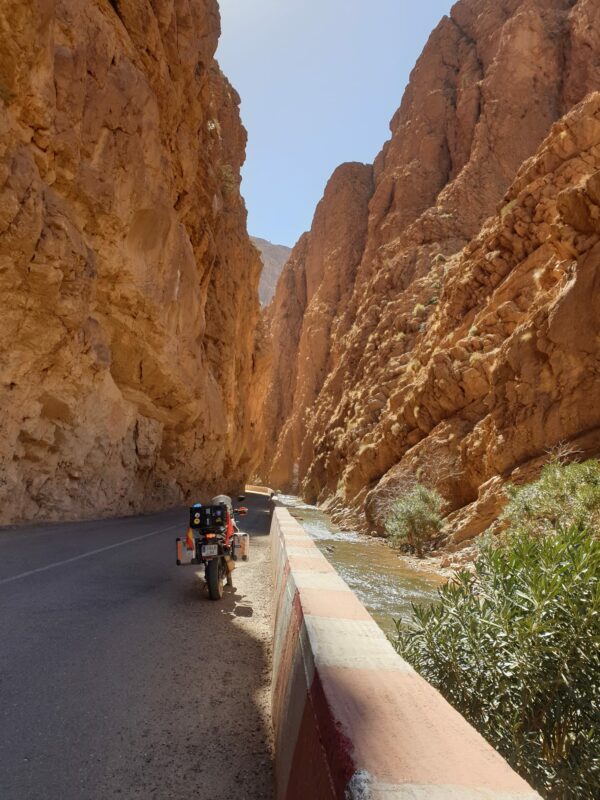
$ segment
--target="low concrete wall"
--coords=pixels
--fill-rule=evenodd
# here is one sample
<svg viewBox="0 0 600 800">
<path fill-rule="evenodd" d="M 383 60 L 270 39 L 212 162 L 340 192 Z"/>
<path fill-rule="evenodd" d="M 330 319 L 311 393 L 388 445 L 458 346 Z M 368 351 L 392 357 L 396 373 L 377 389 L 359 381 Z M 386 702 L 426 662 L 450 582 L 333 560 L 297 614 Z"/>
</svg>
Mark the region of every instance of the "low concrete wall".
<svg viewBox="0 0 600 800">
<path fill-rule="evenodd" d="M 361 603 L 286 509 L 274 508 L 271 530 L 274 574 L 274 648 L 272 697 L 276 752 L 276 783 L 278 800 L 472 800 L 479 798 L 503 800 L 532 800 L 539 797 L 438 693 L 401 659 Z"/>
</svg>

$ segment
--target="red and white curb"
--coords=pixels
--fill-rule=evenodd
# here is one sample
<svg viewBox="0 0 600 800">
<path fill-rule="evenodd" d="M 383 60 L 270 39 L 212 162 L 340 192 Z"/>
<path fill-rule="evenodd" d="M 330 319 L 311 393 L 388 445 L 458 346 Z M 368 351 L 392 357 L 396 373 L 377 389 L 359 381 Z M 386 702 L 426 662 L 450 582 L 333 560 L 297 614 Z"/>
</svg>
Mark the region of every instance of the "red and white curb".
<svg viewBox="0 0 600 800">
<path fill-rule="evenodd" d="M 454 709 L 400 657 L 353 592 L 285 508 L 274 509 L 271 530 L 275 582 L 274 601 L 274 653 L 272 698 L 276 753 L 277 800 L 497 800 L 540 800 L 537 795 Z"/>
</svg>

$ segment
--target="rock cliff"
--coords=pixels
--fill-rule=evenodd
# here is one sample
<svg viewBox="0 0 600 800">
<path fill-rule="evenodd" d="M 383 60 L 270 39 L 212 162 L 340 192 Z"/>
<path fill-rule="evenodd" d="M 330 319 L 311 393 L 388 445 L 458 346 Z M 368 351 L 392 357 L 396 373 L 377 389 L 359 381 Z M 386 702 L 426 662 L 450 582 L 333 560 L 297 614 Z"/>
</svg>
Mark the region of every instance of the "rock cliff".
<svg viewBox="0 0 600 800">
<path fill-rule="evenodd" d="M 263 422 L 267 432 L 281 428 L 278 436 L 266 434 L 265 475 L 277 486 L 297 490 L 343 517 L 348 507 L 372 529 L 380 529 L 388 502 L 415 479 L 438 487 L 447 500 L 448 532 L 455 544 L 482 531 L 501 509 L 503 482 L 533 476 L 548 450 L 561 444 L 588 455 L 600 452 L 600 325 L 597 304 L 599 265 L 600 95 L 585 96 L 600 86 L 600 5 L 591 0 L 461 0 L 433 33 L 412 74 L 401 105 L 391 124 L 391 136 L 372 167 L 348 164 L 336 172 L 316 213 L 312 230 L 301 239 L 279 282 L 270 320 L 274 350 L 271 388 Z"/>
<path fill-rule="evenodd" d="M 259 252 L 263 266 L 259 287 L 259 296 L 261 305 L 265 306 L 269 304 L 274 295 L 278 279 L 291 253 L 291 248 L 281 245 L 274 244 L 264 239 L 256 237 L 251 237 L 252 242 Z"/>
<path fill-rule="evenodd" d="M 245 479 L 255 447 L 247 398 L 263 356 L 256 357 L 260 261 L 246 234 L 246 211 L 239 193 L 239 170 L 244 158 L 245 136 L 238 114 L 239 99 L 214 60 L 220 28 L 217 0 L 30 0 L 5 0 L 0 6 L 0 281 L 3 302 L 0 360 L 0 523 L 35 518 L 71 518 L 152 510 L 215 489 L 233 488 Z"/>
</svg>

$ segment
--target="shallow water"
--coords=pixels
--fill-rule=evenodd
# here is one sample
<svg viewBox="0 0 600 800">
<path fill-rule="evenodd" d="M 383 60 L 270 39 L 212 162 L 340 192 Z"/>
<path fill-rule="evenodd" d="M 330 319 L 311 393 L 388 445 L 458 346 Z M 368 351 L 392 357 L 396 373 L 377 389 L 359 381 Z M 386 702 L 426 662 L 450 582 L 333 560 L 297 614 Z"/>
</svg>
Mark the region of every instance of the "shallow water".
<svg viewBox="0 0 600 800">
<path fill-rule="evenodd" d="M 323 553 L 357 595 L 383 630 L 389 635 L 395 631 L 394 619 L 411 617 L 413 604 L 429 603 L 436 599 L 436 589 L 443 579 L 436 575 L 429 575 L 412 569 L 390 548 L 382 541 L 350 531 L 345 531 L 336 526 L 325 513 L 291 495 L 278 495 L 277 498 L 302 525 Z"/>
</svg>

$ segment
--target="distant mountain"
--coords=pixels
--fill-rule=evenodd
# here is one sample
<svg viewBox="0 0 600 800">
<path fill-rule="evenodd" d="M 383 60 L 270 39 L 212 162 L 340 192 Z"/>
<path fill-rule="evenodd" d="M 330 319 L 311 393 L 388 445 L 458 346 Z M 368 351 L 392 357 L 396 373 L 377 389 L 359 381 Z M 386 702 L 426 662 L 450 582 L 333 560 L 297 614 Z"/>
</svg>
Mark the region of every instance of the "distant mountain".
<svg viewBox="0 0 600 800">
<path fill-rule="evenodd" d="M 259 251 L 263 262 L 263 270 L 260 281 L 259 288 L 259 295 L 261 304 L 265 306 L 269 303 L 274 295 L 278 279 L 291 253 L 291 248 L 281 245 L 272 244 L 271 242 L 257 237 L 251 237 L 251 240 Z"/>
</svg>

